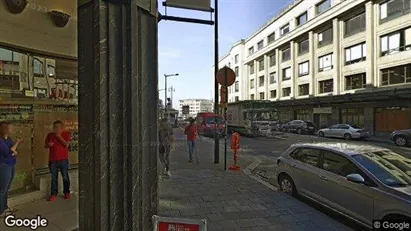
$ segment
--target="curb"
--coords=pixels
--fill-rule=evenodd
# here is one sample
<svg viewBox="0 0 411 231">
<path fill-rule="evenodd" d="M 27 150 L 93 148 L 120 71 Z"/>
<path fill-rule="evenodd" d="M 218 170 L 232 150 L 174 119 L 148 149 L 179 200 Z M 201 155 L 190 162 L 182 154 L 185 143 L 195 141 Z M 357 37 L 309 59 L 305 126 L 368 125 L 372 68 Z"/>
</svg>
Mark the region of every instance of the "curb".
<svg viewBox="0 0 411 231">
<path fill-rule="evenodd" d="M 278 191 L 278 188 L 272 185 L 256 176 L 253 175 L 252 172 L 254 170 L 261 164 L 261 160 L 257 157 L 254 156 L 254 161 L 244 169 L 242 170 L 244 174 L 245 174 L 251 178 L 265 186 L 274 191 Z"/>
</svg>

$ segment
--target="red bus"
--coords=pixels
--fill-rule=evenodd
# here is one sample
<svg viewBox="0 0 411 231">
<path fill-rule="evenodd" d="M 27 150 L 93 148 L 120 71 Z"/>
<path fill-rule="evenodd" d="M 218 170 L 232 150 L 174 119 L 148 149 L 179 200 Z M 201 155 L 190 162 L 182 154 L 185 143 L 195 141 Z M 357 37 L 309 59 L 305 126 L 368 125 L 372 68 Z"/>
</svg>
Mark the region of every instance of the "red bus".
<svg viewBox="0 0 411 231">
<path fill-rule="evenodd" d="M 221 115 L 213 113 L 214 112 L 200 112 L 202 113 L 198 113 L 195 119 L 197 127 L 198 127 L 199 135 L 210 136 L 214 136 L 214 135 L 216 131 L 219 136 L 224 136 L 225 123 L 223 118 Z"/>
</svg>

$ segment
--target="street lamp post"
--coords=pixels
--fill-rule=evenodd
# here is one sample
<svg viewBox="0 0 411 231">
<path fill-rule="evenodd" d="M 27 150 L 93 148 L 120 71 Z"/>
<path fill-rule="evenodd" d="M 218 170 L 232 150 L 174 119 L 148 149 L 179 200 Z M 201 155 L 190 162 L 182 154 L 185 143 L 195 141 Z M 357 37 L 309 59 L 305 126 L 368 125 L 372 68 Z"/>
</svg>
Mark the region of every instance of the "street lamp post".
<svg viewBox="0 0 411 231">
<path fill-rule="evenodd" d="M 175 74 L 164 74 L 165 80 L 165 111 L 167 111 L 167 78 L 170 77 L 175 76 L 179 76 L 179 74 L 177 73 Z"/>
</svg>

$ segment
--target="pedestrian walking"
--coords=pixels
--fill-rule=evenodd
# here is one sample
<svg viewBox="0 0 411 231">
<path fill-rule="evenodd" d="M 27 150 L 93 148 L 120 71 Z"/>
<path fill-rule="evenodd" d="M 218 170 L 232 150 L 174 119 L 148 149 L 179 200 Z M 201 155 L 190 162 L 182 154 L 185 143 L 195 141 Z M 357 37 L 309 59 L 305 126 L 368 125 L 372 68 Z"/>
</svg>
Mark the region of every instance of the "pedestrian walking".
<svg viewBox="0 0 411 231">
<path fill-rule="evenodd" d="M 17 211 L 16 209 L 12 209 L 8 207 L 8 190 L 9 192 L 15 173 L 15 169 L 17 152 L 16 150 L 21 140 L 19 137 L 15 142 L 9 137 L 12 133 L 13 128 L 11 123 L 7 122 L 0 122 L 0 217 L 3 218 Z"/>
<path fill-rule="evenodd" d="M 185 129 L 184 133 L 187 137 L 188 148 L 189 152 L 189 163 L 192 163 L 193 161 L 193 154 L 197 164 L 199 163 L 199 162 L 196 151 L 196 140 L 198 137 L 198 132 L 197 127 L 195 124 L 195 120 L 193 119 L 191 119 L 189 124 Z"/>
<path fill-rule="evenodd" d="M 168 122 L 167 118 L 163 118 L 160 122 L 158 131 L 159 139 L 159 151 L 160 161 L 163 166 L 163 174 L 169 176 L 171 176 L 170 169 L 170 161 L 169 157 L 172 147 L 174 144 L 174 140 L 173 129 Z"/>
<path fill-rule="evenodd" d="M 49 150 L 49 167 L 51 175 L 51 194 L 48 201 L 55 201 L 57 197 L 58 193 L 58 173 L 60 170 L 63 180 L 63 191 L 65 199 L 71 199 L 70 188 L 70 182 L 68 170 L 69 168 L 69 162 L 68 158 L 69 154 L 69 147 L 71 139 L 71 134 L 65 130 L 64 122 L 58 120 L 53 123 L 53 131 L 48 134 L 45 140 L 45 148 Z"/>
</svg>

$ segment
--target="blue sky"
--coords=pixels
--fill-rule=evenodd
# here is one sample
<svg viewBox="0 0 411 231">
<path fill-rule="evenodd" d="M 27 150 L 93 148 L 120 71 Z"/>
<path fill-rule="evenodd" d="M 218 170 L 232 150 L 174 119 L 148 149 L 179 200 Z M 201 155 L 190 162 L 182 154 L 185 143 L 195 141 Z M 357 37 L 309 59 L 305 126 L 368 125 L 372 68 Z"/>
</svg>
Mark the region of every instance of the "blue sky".
<svg viewBox="0 0 411 231">
<path fill-rule="evenodd" d="M 160 21 L 159 26 L 159 89 L 164 89 L 164 74 L 168 74 L 179 73 L 179 76 L 168 78 L 167 83 L 168 87 L 174 86 L 175 90 L 173 94 L 173 106 L 177 108 L 178 100 L 189 98 L 211 98 L 213 90 L 213 75 L 212 67 L 214 64 L 214 26 L 166 21 Z M 232 44 L 242 38 L 246 38 L 274 16 L 278 12 L 289 4 L 292 0 L 219 0 L 219 55 L 221 57 L 228 53 Z M 210 19 L 210 13 L 167 8 L 167 15 L 205 19 Z M 159 12 L 164 15 L 165 9 L 159 0 Z M 164 91 L 160 91 L 160 99 L 164 99 Z M 167 96 L 170 97 L 170 91 Z"/>
</svg>

